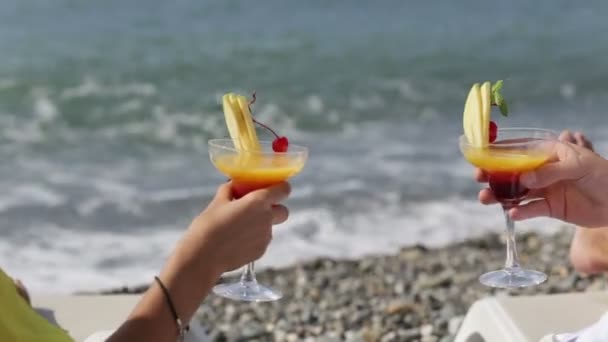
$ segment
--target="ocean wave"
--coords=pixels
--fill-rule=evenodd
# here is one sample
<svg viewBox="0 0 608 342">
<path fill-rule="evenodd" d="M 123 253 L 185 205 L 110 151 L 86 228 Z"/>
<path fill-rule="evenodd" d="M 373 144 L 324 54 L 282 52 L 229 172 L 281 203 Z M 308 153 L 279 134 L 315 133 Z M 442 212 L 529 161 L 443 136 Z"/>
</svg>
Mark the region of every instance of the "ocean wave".
<svg viewBox="0 0 608 342">
<path fill-rule="evenodd" d="M 25 206 L 30 207 L 42 206 L 49 207 L 57 207 L 66 203 L 67 200 L 65 196 L 49 187 L 41 184 L 30 183 L 19 185 L 6 189 L 0 199 L 0 213 L 11 209 Z"/>
<path fill-rule="evenodd" d="M 83 79 L 82 83 L 76 86 L 63 89 L 59 97 L 63 100 L 70 100 L 88 97 L 93 97 L 97 96 L 104 97 L 121 97 L 134 96 L 147 97 L 155 95 L 157 92 L 156 84 L 140 82 L 112 84 L 104 84 L 92 77 L 88 76 Z"/>
<path fill-rule="evenodd" d="M 56 90 L 51 85 L 26 87 L 20 104 L 16 113 L 0 110 L 0 138 L 11 144 L 56 146 L 70 144 L 88 145 L 93 141 L 116 141 L 150 147 L 163 146 L 179 149 L 204 149 L 208 138 L 227 135 L 220 104 L 210 100 L 216 95 L 206 96 L 199 108 L 192 104 L 181 108 L 158 94 L 159 84 L 135 81 L 121 84 L 102 83 L 92 78 L 87 78 L 77 87 Z M 377 78 L 361 89 L 350 89 L 338 98 L 333 92 L 322 93 L 308 92 L 291 101 L 286 99 L 287 94 L 270 92 L 268 96 L 277 98 L 257 104 L 253 110 L 259 120 L 270 125 L 282 134 L 296 139 L 319 132 L 330 134 L 359 135 L 364 124 L 417 126 L 445 121 L 460 112 L 467 85 L 443 80 L 421 80 L 405 78 Z M 580 93 L 583 86 L 576 80 L 533 85 L 533 91 L 523 94 L 520 89 L 523 80 L 516 80 L 507 91 L 509 98 L 513 100 L 513 109 L 521 114 L 509 120 L 531 117 L 538 121 L 550 115 L 554 122 L 566 122 L 573 112 L 584 112 L 588 118 L 596 120 L 603 107 L 603 93 Z M 261 137 L 268 137 L 261 130 Z"/>
<path fill-rule="evenodd" d="M 0 91 L 9 89 L 14 87 L 18 84 L 17 83 L 16 81 L 12 79 L 8 79 L 0 78 Z"/>
<path fill-rule="evenodd" d="M 258 263 L 262 267 L 282 267 L 318 257 L 355 258 L 365 255 L 393 253 L 403 246 L 416 244 L 439 246 L 492 232 L 502 231 L 504 224 L 499 208 L 485 207 L 476 202 L 459 198 L 449 198 L 444 201 L 436 201 L 421 203 L 405 208 L 377 208 L 371 212 L 354 212 L 348 215 L 342 215 L 319 206 L 293 211 L 289 221 L 275 228 L 273 241 L 267 253 Z M 172 227 L 135 227 L 123 233 L 67 229 L 49 225 L 38 225 L 34 227 L 21 227 L 18 235 L 0 241 L 0 258 L 4 269 L 23 280 L 27 286 L 36 292 L 59 292 L 64 293 L 80 290 L 92 290 L 148 283 L 153 275 L 157 273 L 183 231 Z M 533 220 L 518 224 L 518 231 L 534 230 L 544 233 L 556 232 L 564 224 L 548 220 Z M 470 218 L 476 217 L 474 224 Z"/>
<path fill-rule="evenodd" d="M 260 262 L 260 266 L 286 266 L 320 256 L 338 258 L 356 258 L 364 255 L 393 253 L 401 247 L 417 244 L 436 247 L 493 232 L 502 232 L 505 223 L 499 208 L 485 207 L 474 201 L 454 198 L 443 201 L 436 201 L 420 203 L 401 210 L 395 208 L 377 209 L 372 212 L 354 212 L 347 216 L 340 216 L 325 209 L 315 208 L 294 212 L 285 226 L 276 228 L 272 244 L 267 254 Z M 547 218 L 518 223 L 517 231 L 535 231 L 548 234 L 558 231 L 564 224 Z M 475 217 L 475 223 L 471 222 L 471 217 Z"/>
<path fill-rule="evenodd" d="M 34 88 L 32 92 L 33 98 L 33 111 L 36 116 L 40 121 L 45 122 L 51 121 L 59 116 L 59 111 L 57 105 L 53 102 L 49 96 L 47 91 L 43 88 Z"/>
<path fill-rule="evenodd" d="M 23 227 L 19 245 L 5 239 L 0 240 L 0 257 L 3 269 L 13 276 L 21 279 L 32 292 L 43 293 L 67 293 L 78 290 L 90 290 L 121 286 L 125 284 L 139 284 L 149 282 L 161 267 L 164 260 L 179 237 L 181 231 L 158 228 L 152 234 L 143 228 L 137 232 L 133 231 L 127 234 L 73 231 L 49 225 L 41 225 L 34 227 Z"/>
</svg>

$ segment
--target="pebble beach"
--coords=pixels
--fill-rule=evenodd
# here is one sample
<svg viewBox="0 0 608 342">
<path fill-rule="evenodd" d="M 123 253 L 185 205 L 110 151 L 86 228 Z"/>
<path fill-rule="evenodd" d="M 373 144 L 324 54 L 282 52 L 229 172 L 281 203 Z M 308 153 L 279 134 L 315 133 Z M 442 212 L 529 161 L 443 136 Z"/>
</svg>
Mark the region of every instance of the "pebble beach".
<svg viewBox="0 0 608 342">
<path fill-rule="evenodd" d="M 284 297 L 275 303 L 257 303 L 237 302 L 210 295 L 201 306 L 198 318 L 214 341 L 379 341 L 383 342 L 396 341 L 447 342 L 452 341 L 468 309 L 474 301 L 489 296 L 513 296 L 602 290 L 608 288 L 606 276 L 588 276 L 576 273 L 567 259 L 573 230 L 565 228 L 555 235 L 539 235 L 535 233 L 518 234 L 518 246 L 522 264 L 549 274 L 548 281 L 537 287 L 508 291 L 484 287 L 478 281 L 479 274 L 501 268 L 504 261 L 504 247 L 500 235 L 494 234 L 432 249 L 421 246 L 406 247 L 391 255 L 372 255 L 355 260 L 339 260 L 322 258 L 285 268 L 260 270 L 257 275 L 260 282 L 275 286 L 283 291 Z M 137 293 L 145 290 L 146 286 L 116 289 L 104 293 Z"/>
</svg>

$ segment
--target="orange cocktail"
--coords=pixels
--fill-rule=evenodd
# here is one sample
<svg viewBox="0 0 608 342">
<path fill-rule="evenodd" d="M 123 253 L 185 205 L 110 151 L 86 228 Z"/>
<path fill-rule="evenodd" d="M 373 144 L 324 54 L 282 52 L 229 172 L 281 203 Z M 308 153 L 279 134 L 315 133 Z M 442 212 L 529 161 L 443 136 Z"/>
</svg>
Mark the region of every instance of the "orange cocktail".
<svg viewBox="0 0 608 342">
<path fill-rule="evenodd" d="M 228 154 L 219 154 L 212 158 L 212 162 L 218 170 L 232 180 L 233 193 L 235 198 L 239 198 L 254 190 L 265 188 L 284 181 L 297 174 L 304 168 L 306 157 L 298 153 L 288 152 L 286 153 L 278 153 L 266 154 L 262 153 Z"/>
<path fill-rule="evenodd" d="M 505 204 L 516 204 L 524 198 L 528 192 L 527 188 L 521 185 L 519 180 L 521 173 L 534 170 L 545 163 L 549 157 L 550 147 L 546 141 L 529 139 L 525 140 L 520 139 L 516 141 L 505 140 L 494 143 L 485 148 L 464 148 L 463 152 L 465 159 L 475 166 L 485 171 L 487 175 L 490 187 L 498 201 Z"/>
</svg>

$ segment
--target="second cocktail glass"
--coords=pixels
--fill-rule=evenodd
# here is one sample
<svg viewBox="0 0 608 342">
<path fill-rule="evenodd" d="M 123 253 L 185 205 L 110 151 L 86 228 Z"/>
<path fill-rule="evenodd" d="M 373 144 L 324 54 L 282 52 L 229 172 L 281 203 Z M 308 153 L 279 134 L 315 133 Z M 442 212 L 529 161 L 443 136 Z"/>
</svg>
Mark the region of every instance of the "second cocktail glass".
<svg viewBox="0 0 608 342">
<path fill-rule="evenodd" d="M 260 142 L 261 149 L 257 151 L 249 151 L 237 150 L 232 139 L 214 139 L 209 141 L 209 155 L 214 166 L 223 174 L 231 179 L 234 197 L 239 198 L 252 191 L 268 187 L 285 181 L 302 170 L 308 157 L 308 148 L 290 144 L 288 152 L 274 152 L 272 148 L 272 142 Z M 240 282 L 216 285 L 213 290 L 215 294 L 232 299 L 258 302 L 279 300 L 282 296 L 281 292 L 258 283 L 255 277 L 254 268 L 254 263 L 249 263 L 241 276 Z"/>
<path fill-rule="evenodd" d="M 504 269 L 483 274 L 480 278 L 480 282 L 487 286 L 505 288 L 516 288 L 537 285 L 545 281 L 548 277 L 542 272 L 522 268 L 518 261 L 514 229 L 514 223 L 508 214 L 510 209 L 519 205 L 521 201 L 526 199 L 529 190 L 520 183 L 520 176 L 523 172 L 532 171 L 547 162 L 553 152 L 553 148 L 558 136 L 555 132 L 543 129 L 527 128 L 505 128 L 498 130 L 496 141 L 486 147 L 477 147 L 470 144 L 464 135 L 460 137 L 460 148 L 465 158 L 472 164 L 485 172 L 490 186 L 496 198 L 502 206 L 506 220 L 506 244 L 507 254 Z"/>
</svg>

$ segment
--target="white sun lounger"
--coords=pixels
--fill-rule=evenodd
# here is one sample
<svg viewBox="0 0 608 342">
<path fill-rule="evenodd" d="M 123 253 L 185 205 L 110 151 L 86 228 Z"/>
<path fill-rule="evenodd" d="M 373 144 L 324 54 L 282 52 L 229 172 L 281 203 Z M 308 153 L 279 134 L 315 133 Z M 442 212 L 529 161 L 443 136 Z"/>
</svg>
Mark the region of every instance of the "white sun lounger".
<svg viewBox="0 0 608 342">
<path fill-rule="evenodd" d="M 480 300 L 474 303 L 469 310 L 456 337 L 455 342 L 537 342 L 547 335 L 561 333 L 577 331 L 596 322 L 602 315 L 608 311 L 608 292 L 592 292 L 588 293 L 578 293 L 551 295 L 511 297 L 493 297 Z"/>
<path fill-rule="evenodd" d="M 141 296 L 131 295 L 110 295 L 106 296 L 96 295 L 49 295 L 47 296 L 32 296 L 32 304 L 35 309 L 52 322 L 67 330 L 71 337 L 78 342 L 104 341 L 127 317 Z M 201 328 L 193 324 L 186 340 L 194 342 L 206 341 L 205 335 Z"/>
</svg>

